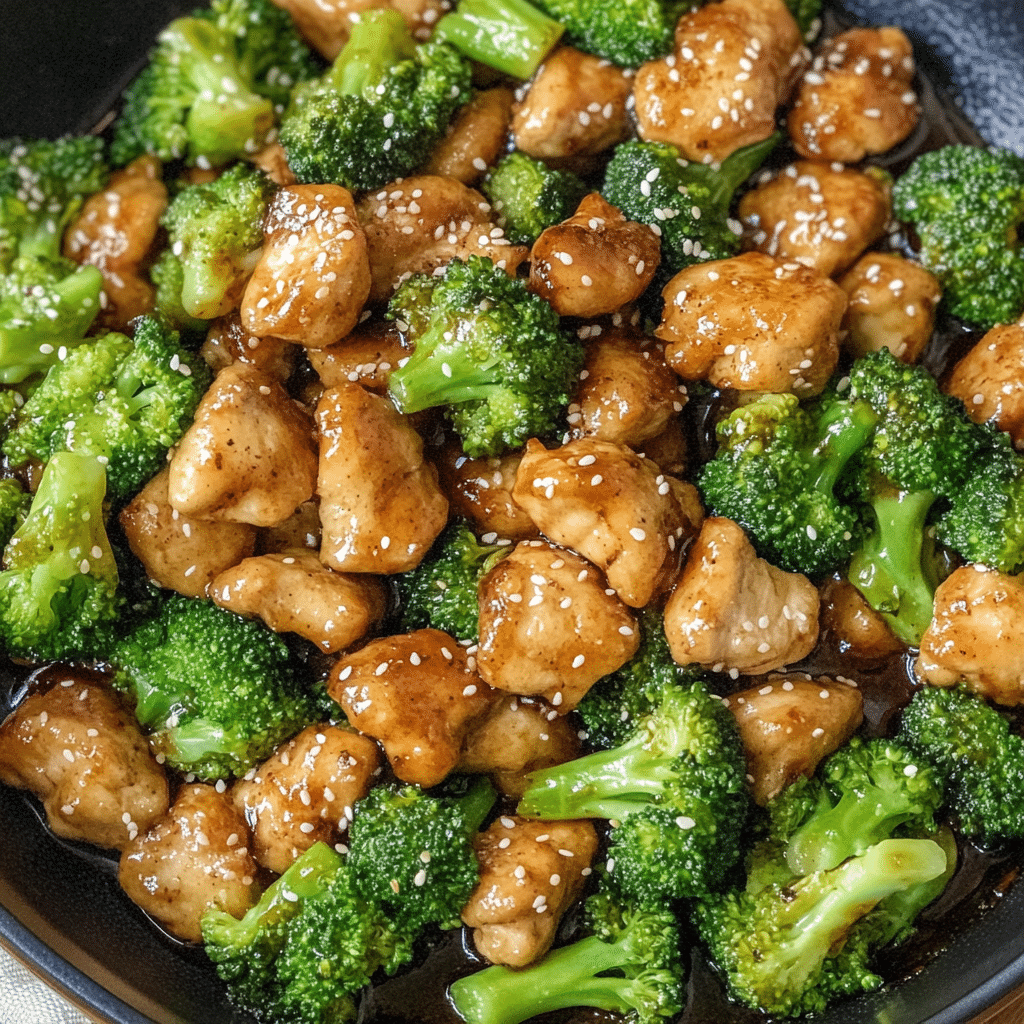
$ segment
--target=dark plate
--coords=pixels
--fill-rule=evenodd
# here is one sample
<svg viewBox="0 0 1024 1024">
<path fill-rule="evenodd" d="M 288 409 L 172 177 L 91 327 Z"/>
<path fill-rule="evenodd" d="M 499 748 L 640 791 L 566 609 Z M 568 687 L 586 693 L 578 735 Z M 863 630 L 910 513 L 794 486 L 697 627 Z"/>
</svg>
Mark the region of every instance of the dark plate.
<svg viewBox="0 0 1024 1024">
<path fill-rule="evenodd" d="M 54 841 L 21 794 L 0 788 L 0 941 L 96 1019 L 122 1024 L 238 1024 L 204 955 L 164 939 L 127 900 L 115 882 L 113 861 Z M 91 129 L 115 100 L 121 87 L 140 65 L 159 26 L 195 4 L 179 0 L 0 0 L 0 137 L 18 134 L 44 136 Z M 932 80 L 945 87 L 987 140 L 1024 154 L 1024 12 L 1019 5 L 998 0 L 846 0 L 844 10 L 866 22 L 900 24 L 913 36 L 921 63 Z M 993 900 L 993 908 L 957 930 L 944 952 L 906 981 L 840 1007 L 819 1019 L 820 1024 L 962 1024 L 1024 981 L 1024 884 Z M 9 675 L 0 675 L 0 720 L 9 709 Z M 964 138 L 956 107 L 950 107 L 950 132 Z M 690 1013 L 687 1024 L 721 1024 Z"/>
</svg>

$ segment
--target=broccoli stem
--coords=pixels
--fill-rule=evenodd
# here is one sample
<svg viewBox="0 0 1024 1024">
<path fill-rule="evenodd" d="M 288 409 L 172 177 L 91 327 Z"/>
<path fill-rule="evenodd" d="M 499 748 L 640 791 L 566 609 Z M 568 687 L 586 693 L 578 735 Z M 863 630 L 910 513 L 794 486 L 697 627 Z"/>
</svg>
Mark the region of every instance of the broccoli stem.
<svg viewBox="0 0 1024 1024">
<path fill-rule="evenodd" d="M 365 11 L 352 28 L 351 36 L 332 66 L 324 77 L 341 95 L 360 95 L 365 89 L 375 87 L 392 67 L 404 60 L 411 59 L 415 52 L 415 43 L 401 14 L 391 8 Z"/>
<path fill-rule="evenodd" d="M 869 403 L 865 401 L 859 401 L 852 404 L 838 403 L 823 416 L 819 426 L 822 432 L 822 439 L 814 450 L 814 456 L 820 460 L 820 468 L 812 486 L 815 491 L 831 496 L 844 469 L 852 458 L 868 441 L 877 423 L 877 416 Z"/>
</svg>

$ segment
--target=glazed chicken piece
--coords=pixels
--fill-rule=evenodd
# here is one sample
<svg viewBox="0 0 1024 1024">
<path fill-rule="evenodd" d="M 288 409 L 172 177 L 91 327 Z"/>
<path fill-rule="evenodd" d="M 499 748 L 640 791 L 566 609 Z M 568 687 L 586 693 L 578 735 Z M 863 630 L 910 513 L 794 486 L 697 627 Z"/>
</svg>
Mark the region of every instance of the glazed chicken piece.
<svg viewBox="0 0 1024 1024">
<path fill-rule="evenodd" d="M 334 653 L 345 649 L 364 636 L 383 618 L 387 604 L 386 586 L 379 578 L 368 575 L 336 572 L 323 564 L 315 552 L 294 549 L 281 553 L 270 553 L 247 558 L 218 575 L 210 586 L 209 595 L 218 606 L 248 617 L 257 617 L 277 633 L 293 632 L 308 640 L 324 653 Z"/>
<path fill-rule="evenodd" d="M 391 370 L 410 355 L 411 350 L 405 346 L 401 333 L 392 321 L 378 322 L 356 327 L 346 338 L 326 348 L 307 351 L 308 360 L 326 389 L 349 382 L 359 384 L 368 390 L 383 393 L 386 389 Z"/>
<path fill-rule="evenodd" d="M 608 590 L 602 573 L 577 554 L 541 541 L 523 541 L 479 581 L 479 647 L 476 654 L 478 671 L 487 684 L 510 693 L 544 697 L 561 714 L 573 709 L 597 680 L 617 669 L 632 657 L 640 643 L 635 617 L 614 592 Z"/>
<path fill-rule="evenodd" d="M 317 492 L 320 497 L 320 515 L 323 533 L 320 558 L 330 568 L 348 572 L 395 573 L 415 568 L 448 521 L 448 503 L 438 486 L 437 470 L 424 459 L 422 438 L 386 398 L 371 393 L 356 384 L 346 384 L 326 390 L 315 411 L 320 439 L 320 456 Z"/>
<path fill-rule="evenodd" d="M 842 347 L 855 358 L 884 347 L 904 362 L 917 363 L 933 332 L 936 308 L 941 298 L 941 287 L 933 275 L 917 264 L 890 253 L 867 253 L 838 281 L 850 300 L 842 325 L 843 335 Z"/>
<path fill-rule="evenodd" d="M 746 253 L 734 258 L 690 266 L 671 279 L 663 291 L 665 303 L 662 323 L 654 333 L 666 343 L 665 359 L 684 380 L 706 379 L 716 386 L 740 390 L 796 394 L 802 398 L 821 392 L 838 363 L 838 331 L 847 303 L 843 289 L 816 271 L 796 263 L 782 264 L 761 253 Z"/>
<path fill-rule="evenodd" d="M 248 364 L 285 384 L 296 367 L 298 348 L 290 342 L 271 336 L 260 338 L 246 330 L 242 325 L 238 312 L 215 320 L 211 325 L 200 353 L 215 374 L 226 366 L 236 362 Z"/>
<path fill-rule="evenodd" d="M 826 41 L 802 79 L 787 120 L 790 137 L 799 154 L 817 160 L 857 163 L 867 155 L 884 153 L 911 135 L 922 113 L 912 84 L 915 68 L 911 43 L 902 30 L 892 27 L 850 29 Z"/>
<path fill-rule="evenodd" d="M 708 518 L 689 553 L 680 580 L 665 606 L 664 627 L 674 661 L 682 665 L 697 664 L 719 671 L 748 675 L 770 672 L 798 662 L 812 651 L 818 635 L 819 603 L 816 589 L 804 575 L 786 572 L 759 558 L 741 528 L 726 518 Z"/>
<path fill-rule="evenodd" d="M 832 578 L 821 587 L 821 626 L 832 633 L 838 641 L 843 655 L 858 664 L 868 666 L 879 664 L 905 650 L 905 645 L 894 635 L 883 617 L 869 605 L 859 590 L 848 581 Z"/>
<path fill-rule="evenodd" d="M 118 877 L 122 888 L 131 899 L 173 935 L 185 941 L 201 942 L 200 918 L 208 909 L 217 909 L 239 919 L 257 902 L 260 892 L 254 883 L 257 867 L 249 848 L 246 822 L 232 804 L 230 796 L 210 785 L 194 784 L 183 788 L 168 813 L 125 847 L 120 861 Z"/>
<path fill-rule="evenodd" d="M 510 127 L 514 97 L 513 91 L 503 85 L 479 91 L 456 113 L 444 137 L 434 146 L 423 169 L 424 173 L 452 178 L 468 186 L 475 184 L 491 166 L 495 164 L 504 152 Z"/>
<path fill-rule="evenodd" d="M 50 675 L 55 679 L 48 690 L 32 690 L 0 727 L 0 782 L 31 791 L 42 801 L 50 828 L 58 836 L 120 851 L 167 812 L 170 800 L 166 775 L 152 755 L 134 717 L 107 685 L 97 680 L 54 670 Z"/>
<path fill-rule="evenodd" d="M 443 632 L 433 629 L 423 629 L 376 640 L 338 660 L 331 672 L 327 687 L 331 696 L 342 708 L 353 727 L 381 742 L 397 778 L 426 788 L 438 784 L 458 765 L 465 738 L 499 696 L 480 678 L 465 647 Z"/>
<path fill-rule="evenodd" d="M 351 193 L 341 186 L 325 184 L 284 186 L 273 196 L 264 219 L 264 242 L 261 256 L 245 289 L 241 304 L 241 321 L 246 330 L 259 337 L 275 336 L 316 350 L 344 338 L 356 324 L 370 291 L 370 265 L 366 238 L 359 223 Z"/>
<path fill-rule="evenodd" d="M 861 724 L 863 717 L 863 700 L 860 690 L 851 685 L 802 675 L 771 677 L 760 685 L 734 693 L 722 701 L 736 719 L 746 756 L 748 779 L 755 802 L 762 806 L 799 778 L 811 776 L 822 759 L 845 743 Z"/>
<path fill-rule="evenodd" d="M 170 463 L 167 500 L 178 512 L 196 518 L 271 526 L 281 523 L 315 493 L 318 466 L 310 417 L 293 401 L 277 380 L 247 365 L 236 363 L 222 369 L 197 407 L 193 423 L 180 440 Z"/>
<path fill-rule="evenodd" d="M 636 73 L 634 95 L 639 134 L 643 140 L 672 143 L 689 160 L 704 163 L 721 162 L 737 149 L 766 139 L 776 130 L 775 110 L 787 97 L 807 58 L 799 28 L 783 0 L 724 0 L 704 6 L 682 17 L 676 25 L 674 52 L 665 58 L 644 64 Z"/>
<path fill-rule="evenodd" d="M 373 779 L 380 771 L 381 756 L 377 744 L 369 738 L 336 726 L 321 724 L 309 726 L 275 751 L 269 759 L 233 786 L 231 794 L 235 807 L 251 829 L 253 856 L 260 865 L 280 875 L 303 853 L 319 840 L 333 846 L 352 820 L 354 803 L 368 792 Z"/>
<path fill-rule="evenodd" d="M 549 302 L 560 316 L 596 317 L 615 311 L 639 298 L 652 280 L 660 262 L 660 241 L 650 226 L 628 220 L 621 212 L 595 192 L 585 196 L 572 216 L 561 223 L 546 229 L 534 243 L 531 252 L 530 289 Z"/>
<path fill-rule="evenodd" d="M 1010 435 L 1017 449 L 1024 450 L 1024 319 L 1015 324 L 999 325 L 991 329 L 954 368 L 945 390 L 963 402 L 969 415 L 978 423 L 987 422 Z"/>
<path fill-rule="evenodd" d="M 1024 580 L 972 563 L 958 569 L 939 586 L 935 595 L 933 619 L 922 639 L 914 671 L 921 682 L 936 686 L 951 686 L 961 683 L 982 696 L 1005 706 L 1024 705 Z"/>
<path fill-rule="evenodd" d="M 277 526 L 260 529 L 257 534 L 256 554 L 285 553 L 295 548 L 318 552 L 321 545 L 321 530 L 319 514 L 319 499 L 315 498 L 301 504 L 289 518 Z"/>
<path fill-rule="evenodd" d="M 287 163 L 287 155 L 282 145 L 277 140 L 267 144 L 249 158 L 254 165 L 266 174 L 271 181 L 280 186 L 290 186 L 296 184 L 297 180 Z"/>
<path fill-rule="evenodd" d="M 581 894 L 598 848 L 597 835 L 590 821 L 535 821 L 504 815 L 475 837 L 474 846 L 480 865 L 480 878 L 462 913 L 463 922 L 473 929 L 473 942 L 479 954 L 494 963 L 520 968 L 540 958 L 551 946 L 563 913 Z"/>
<path fill-rule="evenodd" d="M 793 261 L 815 269 L 827 277 L 843 272 L 871 245 L 881 238 L 891 215 L 890 181 L 885 174 L 869 168 L 866 172 L 807 161 L 798 161 L 744 195 L 738 207 L 739 218 L 744 227 L 744 241 L 747 246 L 784 261 Z"/>
<path fill-rule="evenodd" d="M 416 175 L 390 184 L 363 196 L 356 207 L 367 238 L 372 280 L 370 301 L 378 304 L 387 300 L 401 282 L 413 273 L 430 273 L 454 259 L 466 260 L 472 254 L 488 257 L 498 266 L 513 274 L 529 253 L 527 247 L 511 245 L 494 219 L 491 208 L 481 193 L 453 179 L 432 175 Z"/>
</svg>

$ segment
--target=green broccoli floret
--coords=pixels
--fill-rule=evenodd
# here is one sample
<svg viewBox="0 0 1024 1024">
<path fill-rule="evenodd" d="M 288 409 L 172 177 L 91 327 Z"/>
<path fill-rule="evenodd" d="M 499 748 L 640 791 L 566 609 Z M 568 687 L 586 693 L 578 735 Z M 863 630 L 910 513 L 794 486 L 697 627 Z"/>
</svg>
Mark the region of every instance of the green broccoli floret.
<svg viewBox="0 0 1024 1024">
<path fill-rule="evenodd" d="M 479 610 L 478 584 L 483 575 L 510 549 L 507 545 L 481 544 L 467 524 L 458 521 L 449 525 L 416 568 L 393 578 L 400 597 L 399 626 L 405 632 L 428 627 L 436 628 L 460 640 L 476 642 L 478 638 Z"/>
<path fill-rule="evenodd" d="M 762 557 L 787 570 L 818 577 L 844 566 L 865 533 L 861 511 L 836 494 L 836 485 L 850 460 L 870 439 L 878 417 L 867 401 L 848 402 L 828 398 L 802 406 L 792 394 L 770 394 L 737 409 L 718 425 L 719 453 L 701 469 L 697 482 L 707 507 L 714 514 L 732 519 L 744 529 Z"/>
<path fill-rule="evenodd" d="M 161 221 L 168 231 L 169 249 L 160 261 L 176 261 L 180 266 L 180 274 L 165 265 L 158 275 L 162 288 L 157 301 L 170 307 L 172 322 L 178 305 L 191 319 L 208 320 L 228 313 L 239 305 L 245 285 L 258 258 L 263 242 L 262 220 L 276 187 L 266 175 L 251 165 L 237 164 L 211 182 L 186 186 L 173 199 Z M 180 293 L 174 295 L 171 288 L 180 279 Z"/>
<path fill-rule="evenodd" d="M 186 347 L 192 350 L 198 349 L 205 339 L 209 326 L 209 321 L 191 316 L 185 309 L 182 303 L 185 280 L 185 272 L 181 261 L 169 247 L 161 253 L 149 271 L 150 280 L 156 288 L 154 311 L 170 328 L 179 332 Z"/>
<path fill-rule="evenodd" d="M 301 183 L 333 183 L 360 189 L 374 188 L 410 173 L 424 162 L 433 146 L 443 135 L 455 110 L 470 99 L 471 71 L 469 63 L 448 44 L 431 42 L 416 45 L 402 16 L 393 10 L 365 11 L 333 65 L 322 78 L 297 87 L 281 125 L 280 141 L 286 151 L 289 167 Z"/>
<path fill-rule="evenodd" d="M 440 19 L 432 37 L 433 41 L 449 43 L 467 57 L 502 72 L 524 80 L 531 78 L 545 57 L 561 38 L 564 28 L 560 22 L 546 16 L 537 7 L 525 0 L 460 0 L 455 9 Z"/>
<path fill-rule="evenodd" d="M 297 673 L 287 643 L 258 620 L 247 620 L 206 601 L 172 594 L 154 616 L 139 623 L 114 645 L 109 658 L 115 670 L 114 685 L 135 700 L 135 715 L 142 726 L 151 731 L 150 745 L 174 767 L 209 781 L 241 775 L 315 718 L 315 700 Z"/>
<path fill-rule="evenodd" d="M 954 144 L 919 156 L 896 183 L 893 193 L 894 214 L 912 224 L 920 242 L 920 257 L 925 267 L 937 276 L 943 288 L 944 303 L 951 313 L 986 328 L 1015 321 L 1024 310 L 1024 240 L 1019 233 L 1024 221 L 1024 159 L 1009 151 Z"/>
<path fill-rule="evenodd" d="M 0 550 L 6 547 L 14 533 L 22 524 L 27 516 L 33 498 L 16 479 L 10 478 L 0 479 Z"/>
<path fill-rule="evenodd" d="M 103 465 L 94 456 L 60 451 L 46 465 L 26 518 L 14 533 L 3 552 L 4 571 L 0 573 L 0 639 L 9 654 L 38 661 L 91 656 L 99 637 L 119 616 L 123 603 L 118 592 L 118 571 L 105 529 L 104 506 L 106 475 Z"/>
<path fill-rule="evenodd" d="M 685 687 L 665 685 L 653 713 L 635 721 L 630 738 L 622 745 L 531 774 L 518 809 L 523 816 L 545 819 L 605 818 L 619 823 L 611 832 L 609 852 L 615 884 L 627 898 L 651 906 L 662 906 L 667 899 L 700 896 L 719 885 L 740 854 L 740 837 L 748 808 L 743 751 L 732 714 L 698 681 Z"/>
<path fill-rule="evenodd" d="M 590 188 L 578 176 L 568 171 L 554 169 L 522 152 L 515 151 L 502 159 L 483 179 L 480 188 L 491 204 L 509 242 L 531 245 L 545 229 L 561 222 L 572 215 Z"/>
<path fill-rule="evenodd" d="M 599 891 L 586 902 L 586 937 L 556 949 L 522 970 L 496 965 L 456 980 L 449 988 L 450 999 L 460 1017 L 469 1024 L 515 1024 L 558 1009 L 586 1007 L 618 1013 L 636 1024 L 662 1024 L 682 1012 L 684 969 L 680 948 L 679 926 L 674 914 L 666 906 L 638 907 L 607 891 Z"/>
<path fill-rule="evenodd" d="M 164 464 L 167 449 L 181 437 L 211 377 L 208 369 L 200 359 L 192 360 L 178 345 L 178 335 L 150 316 L 136 320 L 134 340 L 113 332 L 86 341 L 54 366 L 18 412 L 16 421 L 2 447 L 13 466 L 34 458 L 44 462 L 56 452 L 64 450 L 84 452 L 106 459 L 110 498 L 119 501 L 133 496 Z"/>
<path fill-rule="evenodd" d="M 552 433 L 567 404 L 584 355 L 578 342 L 561 329 L 557 313 L 542 299 L 529 292 L 524 281 L 511 277 L 486 258 L 471 255 L 467 261 L 451 260 L 440 277 L 415 275 L 393 296 L 388 311 L 416 345 L 411 358 L 390 374 L 389 393 L 401 411 L 408 413 L 442 405 L 468 456 L 493 455 L 522 445 L 528 438 Z"/>
<path fill-rule="evenodd" d="M 963 689 L 926 686 L 916 693 L 905 710 L 897 737 L 919 757 L 928 761 L 946 781 L 948 806 L 956 818 L 960 833 L 988 844 L 1024 837 L 1024 739 L 1011 729 L 1007 719 L 983 700 Z"/>
</svg>

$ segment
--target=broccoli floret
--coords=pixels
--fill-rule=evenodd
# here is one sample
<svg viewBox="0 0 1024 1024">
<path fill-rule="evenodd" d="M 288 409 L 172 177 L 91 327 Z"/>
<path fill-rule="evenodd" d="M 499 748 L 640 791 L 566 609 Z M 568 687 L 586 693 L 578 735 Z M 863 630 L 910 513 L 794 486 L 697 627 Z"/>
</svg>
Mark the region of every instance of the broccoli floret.
<svg viewBox="0 0 1024 1024">
<path fill-rule="evenodd" d="M 469 63 L 448 44 L 431 42 L 416 45 L 402 16 L 393 10 L 365 11 L 333 65 L 322 78 L 297 87 L 281 125 L 280 140 L 286 152 L 290 169 L 301 183 L 333 183 L 360 189 L 374 188 L 410 173 L 424 162 L 434 144 L 443 136 L 454 111 L 470 99 L 471 71 Z"/>
<path fill-rule="evenodd" d="M 912 224 L 920 242 L 920 260 L 942 283 L 944 304 L 953 314 L 986 328 L 1015 321 L 1024 309 L 1024 254 L 1019 230 L 1024 224 L 1024 160 L 1010 151 L 953 145 L 921 155 L 897 181 L 893 191 L 894 214 Z"/>
<path fill-rule="evenodd" d="M 588 936 L 554 950 L 522 970 L 495 965 L 457 980 L 449 987 L 449 995 L 459 1016 L 469 1024 L 519 1024 L 538 1015 L 565 1008 L 589 1007 L 621 1014 L 636 1024 L 662 1024 L 682 1011 L 684 970 L 677 919 L 665 906 L 638 907 L 605 890 L 590 896 L 585 906 Z"/>
<path fill-rule="evenodd" d="M 860 509 L 841 499 L 834 490 L 849 460 L 869 441 L 878 418 L 869 403 L 826 399 L 803 406 L 793 394 L 770 394 L 737 409 L 718 425 L 719 452 L 701 471 L 697 483 L 710 511 L 736 521 L 748 534 L 761 556 L 784 569 L 818 577 L 844 566 L 865 532 Z"/>
<path fill-rule="evenodd" d="M 172 322 L 178 305 L 191 319 L 208 320 L 226 314 L 238 306 L 263 242 L 262 220 L 276 187 L 265 174 L 250 165 L 238 163 L 211 182 L 183 187 L 167 208 L 161 222 L 168 230 L 169 249 L 161 261 L 177 261 L 181 272 L 164 267 L 158 276 L 162 286 L 158 301 L 170 306 Z M 180 292 L 175 296 L 171 288 L 180 279 Z"/>
<path fill-rule="evenodd" d="M 432 626 L 460 640 L 477 642 L 479 617 L 478 582 L 501 556 L 510 550 L 508 546 L 481 544 L 467 524 L 457 522 L 451 524 L 437 539 L 429 552 L 415 569 L 394 577 L 400 599 L 399 625 L 404 632 Z"/>
<path fill-rule="evenodd" d="M 207 601 L 171 594 L 153 617 L 143 620 L 115 643 L 110 654 L 116 687 L 134 698 L 137 721 L 151 732 L 150 743 L 173 767 L 210 781 L 243 774 L 316 717 L 314 698 L 301 681 L 285 641 L 257 620 L 244 619 Z"/>
<path fill-rule="evenodd" d="M 619 823 L 611 832 L 609 857 L 614 863 L 614 882 L 626 897 L 654 907 L 668 899 L 699 896 L 716 888 L 739 857 L 741 834 L 748 806 L 743 752 L 733 715 L 698 681 L 685 687 L 666 685 L 652 714 L 634 721 L 630 738 L 622 745 L 531 774 L 518 809 L 523 816 L 545 819 L 605 818 Z"/>
<path fill-rule="evenodd" d="M 948 806 L 957 819 L 960 833 L 988 844 L 1024 837 L 1024 739 L 1010 728 L 1008 720 L 983 700 L 963 689 L 926 686 L 916 693 L 905 710 L 897 737 L 919 757 L 929 762 L 946 781 Z"/>
<path fill-rule="evenodd" d="M 119 616 L 123 603 L 118 592 L 118 571 L 105 529 L 104 504 L 107 477 L 103 466 L 94 456 L 60 451 L 46 465 L 26 518 L 14 533 L 4 551 L 4 570 L 0 575 L 0 638 L 9 654 L 38 661 L 89 656 L 97 646 L 97 639 Z"/>
<path fill-rule="evenodd" d="M 0 550 L 6 546 L 15 532 L 22 524 L 27 516 L 31 504 L 32 496 L 26 492 L 20 483 L 11 477 L 0 480 Z"/>
<path fill-rule="evenodd" d="M 480 188 L 491 204 L 510 243 L 531 245 L 544 230 L 570 217 L 589 190 L 588 185 L 572 172 L 554 169 L 522 152 L 515 151 L 502 159 L 483 179 Z"/>
<path fill-rule="evenodd" d="M 191 316 L 182 305 L 185 276 L 184 268 L 180 260 L 169 247 L 163 251 L 150 269 L 149 276 L 156 289 L 154 311 L 170 328 L 179 332 L 186 347 L 194 351 L 200 347 L 208 332 L 209 321 Z"/>
<path fill-rule="evenodd" d="M 109 495 L 112 500 L 124 500 L 135 494 L 164 464 L 167 449 L 181 437 L 211 377 L 208 368 L 200 359 L 192 361 L 178 345 L 178 335 L 150 316 L 136 320 L 134 340 L 113 332 L 86 341 L 54 366 L 19 411 L 2 449 L 14 466 L 35 458 L 45 462 L 57 451 L 68 450 L 88 453 L 107 459 Z"/>
<path fill-rule="evenodd" d="M 560 22 L 546 16 L 537 7 L 525 0 L 460 0 L 455 10 L 441 18 L 432 37 L 433 41 L 449 43 L 470 59 L 523 80 L 531 78 L 543 60 L 562 36 L 564 28 Z"/>
<path fill-rule="evenodd" d="M 509 276 L 488 259 L 471 255 L 467 261 L 451 260 L 440 277 L 415 275 L 394 295 L 387 313 L 402 324 L 416 347 L 409 360 L 390 374 L 389 393 L 401 411 L 408 413 L 442 405 L 469 456 L 494 455 L 521 445 L 529 438 L 553 432 L 566 406 L 584 355 L 578 342 L 561 329 L 557 313 L 543 300 L 529 292 L 524 281 Z"/>
</svg>

